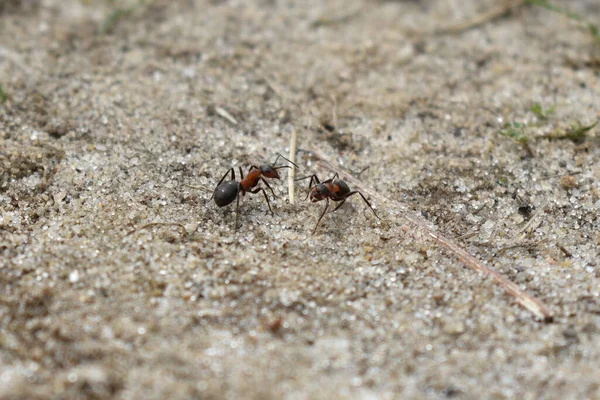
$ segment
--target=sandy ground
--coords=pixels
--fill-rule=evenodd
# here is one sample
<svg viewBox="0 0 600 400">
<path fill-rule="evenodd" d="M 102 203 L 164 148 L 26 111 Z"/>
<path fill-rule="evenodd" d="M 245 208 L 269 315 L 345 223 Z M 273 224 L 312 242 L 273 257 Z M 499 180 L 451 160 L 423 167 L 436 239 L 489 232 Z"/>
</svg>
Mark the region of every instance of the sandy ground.
<svg viewBox="0 0 600 400">
<path fill-rule="evenodd" d="M 4 0 L 0 16 L 0 399 L 67 398 L 178 399 L 200 398 L 311 399 L 354 398 L 600 398 L 600 263 L 599 259 L 600 155 L 597 127 L 568 139 L 600 118 L 599 47 L 580 23 L 538 7 L 524 6 L 478 27 L 453 33 L 453 29 L 502 3 L 494 1 L 225 1 L 110 1 Z M 310 235 L 322 206 L 304 200 L 307 182 L 298 182 L 295 205 L 288 202 L 287 180 L 270 182 L 279 198 L 271 200 L 272 216 L 261 193 L 247 195 L 240 204 L 240 229 L 234 230 L 235 206 L 220 208 L 208 201 L 217 182 L 228 168 L 257 164 L 289 151 L 289 136 L 296 128 L 299 148 L 315 147 L 385 196 L 404 203 L 432 226 L 547 305 L 555 317 L 553 323 L 540 322 L 488 279 L 466 267 L 404 219 L 401 212 L 371 199 L 382 220 L 378 221 L 357 195 L 323 221 L 315 235 Z M 556 1 L 594 21 L 600 20 L 598 1 Z M 331 177 L 302 152 L 298 174 Z M 155 222 L 181 224 L 140 228 Z"/>
</svg>

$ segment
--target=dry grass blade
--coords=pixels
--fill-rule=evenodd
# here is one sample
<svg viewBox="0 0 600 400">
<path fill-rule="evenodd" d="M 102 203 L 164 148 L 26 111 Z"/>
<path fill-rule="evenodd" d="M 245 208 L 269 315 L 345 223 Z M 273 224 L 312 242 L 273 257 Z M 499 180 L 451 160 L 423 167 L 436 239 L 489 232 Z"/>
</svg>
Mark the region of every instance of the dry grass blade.
<svg viewBox="0 0 600 400">
<path fill-rule="evenodd" d="M 288 183 L 289 201 L 292 206 L 295 202 L 295 168 L 288 169 Z M 296 160 L 297 138 L 297 132 L 295 128 L 291 131 L 290 143 L 289 156 L 289 160 L 294 164 Z"/>
<path fill-rule="evenodd" d="M 332 164 L 315 149 L 309 149 L 319 166 L 332 172 L 337 172 L 344 179 L 365 193 L 378 200 L 382 203 L 386 203 L 398 209 L 403 211 L 403 217 L 425 233 L 430 238 L 455 254 L 460 261 L 474 270 L 481 272 L 490 277 L 507 292 L 514 297 L 525 308 L 531 312 L 538 318 L 547 322 L 552 320 L 552 315 L 546 306 L 528 294 L 524 292 L 514 283 L 510 281 L 493 269 L 483 264 L 474 257 L 451 240 L 436 232 L 424 221 L 409 210 L 407 206 L 399 202 L 388 199 L 362 183 L 362 182 L 338 167 Z"/>
<path fill-rule="evenodd" d="M 526 0 L 506 0 L 498 5 L 482 13 L 475 16 L 468 20 L 455 25 L 440 28 L 434 33 L 439 34 L 458 34 L 482 25 L 495 19 L 500 18 L 516 7 L 524 4 Z"/>
</svg>

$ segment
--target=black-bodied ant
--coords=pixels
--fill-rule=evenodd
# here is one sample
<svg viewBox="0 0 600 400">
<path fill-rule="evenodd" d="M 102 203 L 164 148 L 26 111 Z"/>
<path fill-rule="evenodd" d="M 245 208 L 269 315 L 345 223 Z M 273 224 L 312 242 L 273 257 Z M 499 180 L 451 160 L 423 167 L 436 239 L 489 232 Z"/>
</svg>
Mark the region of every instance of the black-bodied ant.
<svg viewBox="0 0 600 400">
<path fill-rule="evenodd" d="M 295 180 L 301 180 L 310 178 L 309 187 L 307 196 L 312 203 L 320 201 L 326 200 L 326 206 L 319 218 L 313 230 L 313 236 L 321 220 L 327 211 L 329 206 L 329 200 L 340 202 L 332 212 L 334 212 L 341 207 L 348 198 L 355 194 L 359 194 L 372 211 L 377 218 L 380 219 L 371 205 L 364 195 L 359 191 L 351 191 L 346 182 L 340 179 L 338 173 L 336 172 L 332 178 L 322 182 L 321 183 L 316 174 L 310 176 L 297 179 Z M 315 184 L 313 187 L 313 181 Z"/>
<path fill-rule="evenodd" d="M 280 179 L 277 169 L 286 168 L 293 168 L 286 165 L 280 166 L 276 166 L 278 159 L 282 158 L 297 167 L 299 166 L 280 154 L 279 153 L 273 164 L 262 164 L 258 166 L 253 165 L 249 167 L 248 174 L 244 178 L 243 169 L 239 167 L 241 178 L 240 182 L 236 180 L 234 168 L 231 168 L 221 179 L 218 183 L 210 200 L 214 199 L 215 203 L 220 207 L 228 206 L 237 198 L 236 213 L 236 220 L 235 227 L 238 228 L 239 210 L 239 201 L 240 193 L 243 197 L 247 192 L 255 194 L 262 191 L 269 207 L 269 211 L 273 214 L 267 194 L 264 188 L 257 188 L 258 183 L 262 181 L 272 193 L 274 198 L 278 198 L 269 184 L 264 178 Z M 231 180 L 223 182 L 230 173 L 231 175 Z"/>
</svg>

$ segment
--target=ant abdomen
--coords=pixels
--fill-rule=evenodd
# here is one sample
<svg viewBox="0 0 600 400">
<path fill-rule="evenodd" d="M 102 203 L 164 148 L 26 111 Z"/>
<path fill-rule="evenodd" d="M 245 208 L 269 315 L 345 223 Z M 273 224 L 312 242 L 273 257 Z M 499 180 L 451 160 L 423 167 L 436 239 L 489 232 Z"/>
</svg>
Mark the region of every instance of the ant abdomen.
<svg viewBox="0 0 600 400">
<path fill-rule="evenodd" d="M 239 182 L 232 180 L 221 183 L 214 191 L 213 197 L 215 202 L 217 206 L 222 207 L 226 206 L 230 204 L 235 200 L 238 195 L 239 191 Z"/>
</svg>

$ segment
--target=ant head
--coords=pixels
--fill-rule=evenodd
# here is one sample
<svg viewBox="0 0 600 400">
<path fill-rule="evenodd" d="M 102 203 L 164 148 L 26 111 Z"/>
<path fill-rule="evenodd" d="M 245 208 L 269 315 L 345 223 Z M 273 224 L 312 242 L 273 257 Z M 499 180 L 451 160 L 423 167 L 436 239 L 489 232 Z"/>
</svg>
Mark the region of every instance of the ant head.
<svg viewBox="0 0 600 400">
<path fill-rule="evenodd" d="M 310 190 L 309 196 L 311 202 L 317 202 L 329 197 L 330 192 L 326 185 L 320 183 L 316 185 Z"/>
<path fill-rule="evenodd" d="M 271 165 L 265 164 L 266 165 L 261 165 L 260 168 L 261 174 L 265 177 L 271 178 L 280 179 L 280 177 L 276 169 Z"/>
</svg>

